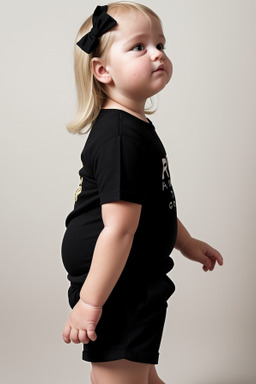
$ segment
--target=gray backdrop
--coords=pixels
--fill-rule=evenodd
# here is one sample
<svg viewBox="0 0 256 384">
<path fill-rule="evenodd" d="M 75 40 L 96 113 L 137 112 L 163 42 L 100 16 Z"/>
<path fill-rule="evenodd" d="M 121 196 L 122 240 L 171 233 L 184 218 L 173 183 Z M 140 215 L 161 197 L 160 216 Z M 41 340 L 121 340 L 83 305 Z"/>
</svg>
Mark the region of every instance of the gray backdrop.
<svg viewBox="0 0 256 384">
<path fill-rule="evenodd" d="M 185 260 L 178 252 L 173 254 L 176 265 L 170 276 L 175 282 L 177 289 L 170 301 L 169 310 L 161 351 L 159 370 L 161 376 L 169 384 L 256 384 L 255 313 L 255 191 L 256 53 L 256 0 L 176 0 L 160 1 L 146 0 L 141 2 L 154 9 L 162 18 L 167 39 L 167 52 L 173 62 L 174 72 L 171 82 L 158 98 L 159 109 L 152 119 L 167 149 L 174 187 L 176 192 L 179 216 L 193 235 L 207 241 L 221 251 L 225 259 L 225 266 L 212 273 L 204 273 L 200 266 Z M 66 346 L 61 339 L 62 329 L 69 312 L 66 295 L 68 285 L 60 256 L 60 245 L 64 230 L 64 219 L 72 208 L 74 193 L 79 182 L 80 154 L 85 138 L 71 135 L 66 132 L 65 125 L 73 116 L 76 104 L 73 70 L 73 44 L 76 31 L 98 2 L 86 0 L 23 0 L 4 3 L 1 9 L 1 88 L 1 314 L 0 319 L 1 333 L 0 380 L 4 383 L 58 384 L 89 383 L 88 374 L 91 366 L 80 360 L 81 346 Z"/>
</svg>

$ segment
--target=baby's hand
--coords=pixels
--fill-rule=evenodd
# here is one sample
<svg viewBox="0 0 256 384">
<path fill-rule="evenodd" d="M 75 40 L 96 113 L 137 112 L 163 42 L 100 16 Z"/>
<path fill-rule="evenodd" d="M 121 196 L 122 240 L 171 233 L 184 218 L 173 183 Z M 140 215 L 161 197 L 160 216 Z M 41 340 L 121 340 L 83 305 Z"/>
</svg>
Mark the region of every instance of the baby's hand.
<svg viewBox="0 0 256 384">
<path fill-rule="evenodd" d="M 88 344 L 90 340 L 95 341 L 97 337 L 95 330 L 97 324 L 102 314 L 102 308 L 92 306 L 84 302 L 80 299 L 76 305 L 73 309 L 65 326 L 63 332 L 63 339 L 66 344 L 72 342 L 77 344 L 81 342 L 85 344 Z"/>
<path fill-rule="evenodd" d="M 202 269 L 206 272 L 210 270 L 211 272 L 214 268 L 217 260 L 219 265 L 223 265 L 223 259 L 221 255 L 218 251 L 207 244 L 201 241 L 191 237 L 184 246 L 181 251 L 184 256 L 191 260 L 199 262 L 203 265 Z"/>
</svg>

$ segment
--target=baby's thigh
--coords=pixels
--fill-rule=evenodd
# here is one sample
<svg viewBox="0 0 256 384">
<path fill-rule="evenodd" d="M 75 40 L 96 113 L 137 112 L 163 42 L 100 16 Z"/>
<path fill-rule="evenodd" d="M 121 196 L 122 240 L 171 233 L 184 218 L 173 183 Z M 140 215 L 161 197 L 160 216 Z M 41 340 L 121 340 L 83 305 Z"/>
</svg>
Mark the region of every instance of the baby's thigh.
<svg viewBox="0 0 256 384">
<path fill-rule="evenodd" d="M 146 364 L 133 362 L 123 359 L 114 361 L 101 363 L 92 363 L 92 367 L 91 380 L 92 384 L 149 384 L 148 379 L 149 375 L 150 365 Z"/>
<path fill-rule="evenodd" d="M 148 379 L 148 384 L 165 384 L 159 377 L 156 370 L 155 366 L 151 365 L 153 366 L 150 366 L 149 374 Z"/>
</svg>

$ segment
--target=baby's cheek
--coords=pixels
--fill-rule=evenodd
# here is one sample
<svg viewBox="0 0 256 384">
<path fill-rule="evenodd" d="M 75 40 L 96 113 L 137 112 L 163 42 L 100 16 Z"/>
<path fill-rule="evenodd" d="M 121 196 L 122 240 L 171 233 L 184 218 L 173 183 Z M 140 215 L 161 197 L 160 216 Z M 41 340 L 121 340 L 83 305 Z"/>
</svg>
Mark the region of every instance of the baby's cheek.
<svg viewBox="0 0 256 384">
<path fill-rule="evenodd" d="M 168 70 L 168 74 L 170 77 L 171 78 L 173 71 L 173 67 L 172 63 L 168 58 L 167 63 L 168 63 L 167 66 Z"/>
</svg>

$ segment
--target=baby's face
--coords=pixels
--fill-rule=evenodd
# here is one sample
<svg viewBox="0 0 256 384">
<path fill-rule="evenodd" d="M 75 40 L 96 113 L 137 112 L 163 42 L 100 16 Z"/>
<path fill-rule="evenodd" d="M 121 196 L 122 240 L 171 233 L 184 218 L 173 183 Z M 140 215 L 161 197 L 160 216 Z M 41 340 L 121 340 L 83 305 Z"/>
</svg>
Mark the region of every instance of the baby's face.
<svg viewBox="0 0 256 384">
<path fill-rule="evenodd" d="M 150 21 L 141 11 L 131 11 L 115 16 L 118 24 L 113 32 L 114 36 L 113 43 L 109 51 L 107 61 L 107 68 L 113 81 L 110 85 L 112 93 L 115 92 L 116 97 L 120 96 L 125 97 L 142 102 L 162 90 L 169 81 L 172 74 L 172 64 L 168 57 L 164 54 L 165 39 L 160 22 L 156 17 L 150 17 Z"/>
</svg>

